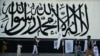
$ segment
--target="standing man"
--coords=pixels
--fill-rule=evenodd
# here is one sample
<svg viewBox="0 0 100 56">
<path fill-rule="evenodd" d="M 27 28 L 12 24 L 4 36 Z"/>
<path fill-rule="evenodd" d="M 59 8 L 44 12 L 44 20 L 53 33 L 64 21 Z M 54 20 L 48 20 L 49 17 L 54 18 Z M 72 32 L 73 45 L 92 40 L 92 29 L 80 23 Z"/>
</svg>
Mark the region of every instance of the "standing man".
<svg viewBox="0 0 100 56">
<path fill-rule="evenodd" d="M 4 54 L 7 50 L 7 41 L 4 39 L 3 38 L 2 45 L 2 53 Z"/>
<path fill-rule="evenodd" d="M 21 56 L 21 50 L 22 46 L 23 45 L 19 44 L 17 46 L 17 56 Z"/>
<path fill-rule="evenodd" d="M 33 42 L 34 40 L 33 44 L 34 42 L 33 46 L 33 50 L 32 54 L 35 55 L 33 54 L 38 54 L 38 47 L 37 49 L 39 41 L 37 38 L 37 36 L 35 36 Z"/>
<path fill-rule="evenodd" d="M 98 47 L 96 43 L 96 41 L 94 41 L 93 45 L 94 45 L 93 49 L 94 53 L 95 56 L 99 56 L 99 52 Z"/>
<path fill-rule="evenodd" d="M 90 46 L 92 42 L 91 37 L 89 34 L 87 37 L 87 47 L 89 47 Z"/>
<path fill-rule="evenodd" d="M 87 35 L 87 48 L 85 56 L 95 56 L 93 50 L 93 43 L 91 39 L 91 38 L 90 34 L 88 37 Z"/>
<path fill-rule="evenodd" d="M 75 47 L 75 56 L 84 56 L 82 51 L 81 50 L 81 45 L 80 40 L 76 40 L 76 41 L 75 45 L 76 43 Z"/>
</svg>

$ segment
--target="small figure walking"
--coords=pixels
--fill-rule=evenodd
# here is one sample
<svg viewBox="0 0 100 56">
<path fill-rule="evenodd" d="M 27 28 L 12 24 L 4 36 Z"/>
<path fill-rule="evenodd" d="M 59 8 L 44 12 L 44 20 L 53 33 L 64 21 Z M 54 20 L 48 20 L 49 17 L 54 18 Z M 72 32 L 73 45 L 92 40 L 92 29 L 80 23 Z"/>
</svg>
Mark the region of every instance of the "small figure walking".
<svg viewBox="0 0 100 56">
<path fill-rule="evenodd" d="M 2 54 L 4 54 L 7 50 L 7 41 L 4 39 L 3 38 L 2 45 Z"/>
<path fill-rule="evenodd" d="M 81 50 L 81 45 L 80 40 L 76 40 L 75 51 L 75 56 L 84 56 L 82 51 Z"/>
<path fill-rule="evenodd" d="M 88 37 L 87 35 L 87 42 L 88 40 L 87 45 L 88 48 L 87 48 L 85 56 L 95 56 L 93 50 L 93 43 L 91 39 L 91 38 L 90 34 Z"/>
<path fill-rule="evenodd" d="M 37 49 L 39 41 L 37 38 L 37 36 L 35 36 L 33 42 L 34 40 L 33 44 L 34 42 L 33 47 L 32 55 L 38 54 L 38 47 Z"/>
<path fill-rule="evenodd" d="M 22 45 L 18 44 L 17 47 L 17 56 L 21 56 L 21 51 Z"/>
<path fill-rule="evenodd" d="M 96 43 L 96 41 L 94 41 L 93 46 L 94 44 L 93 48 L 94 54 L 95 56 L 99 56 L 99 52 L 98 47 Z"/>
</svg>

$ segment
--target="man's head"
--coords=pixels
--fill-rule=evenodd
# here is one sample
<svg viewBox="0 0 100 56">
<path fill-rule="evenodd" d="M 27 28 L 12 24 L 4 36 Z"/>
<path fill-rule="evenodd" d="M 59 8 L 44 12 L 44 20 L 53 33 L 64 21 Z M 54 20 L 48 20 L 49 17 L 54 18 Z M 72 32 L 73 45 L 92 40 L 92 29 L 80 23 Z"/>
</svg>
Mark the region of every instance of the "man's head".
<svg viewBox="0 0 100 56">
<path fill-rule="evenodd" d="M 91 36 L 89 35 L 86 37 L 89 39 L 91 39 Z"/>
<path fill-rule="evenodd" d="M 35 36 L 35 40 L 37 37 L 38 36 Z"/>
</svg>

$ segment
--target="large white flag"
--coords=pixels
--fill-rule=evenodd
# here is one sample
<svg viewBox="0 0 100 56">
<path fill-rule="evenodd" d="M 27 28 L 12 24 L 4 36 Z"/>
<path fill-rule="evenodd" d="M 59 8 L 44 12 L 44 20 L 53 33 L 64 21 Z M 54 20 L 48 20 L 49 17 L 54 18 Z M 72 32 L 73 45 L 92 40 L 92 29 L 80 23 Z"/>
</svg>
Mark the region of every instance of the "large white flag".
<svg viewBox="0 0 100 56">
<path fill-rule="evenodd" d="M 58 35 L 57 46 L 57 51 L 59 49 L 61 40 L 62 38 L 62 32 L 61 28 Z"/>
</svg>

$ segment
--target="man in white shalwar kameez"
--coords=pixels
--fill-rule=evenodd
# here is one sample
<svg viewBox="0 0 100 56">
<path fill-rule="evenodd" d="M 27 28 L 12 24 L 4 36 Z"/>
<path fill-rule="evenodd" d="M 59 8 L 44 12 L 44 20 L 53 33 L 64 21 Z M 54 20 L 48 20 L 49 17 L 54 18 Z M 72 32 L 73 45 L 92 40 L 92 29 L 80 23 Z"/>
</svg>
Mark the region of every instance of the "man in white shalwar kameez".
<svg viewBox="0 0 100 56">
<path fill-rule="evenodd" d="M 22 45 L 18 44 L 17 47 L 17 56 L 21 56 L 21 51 Z"/>
<path fill-rule="evenodd" d="M 98 48 L 96 44 L 96 40 L 94 43 L 94 47 L 93 48 L 94 54 L 95 56 L 99 56 L 99 53 Z"/>
</svg>

